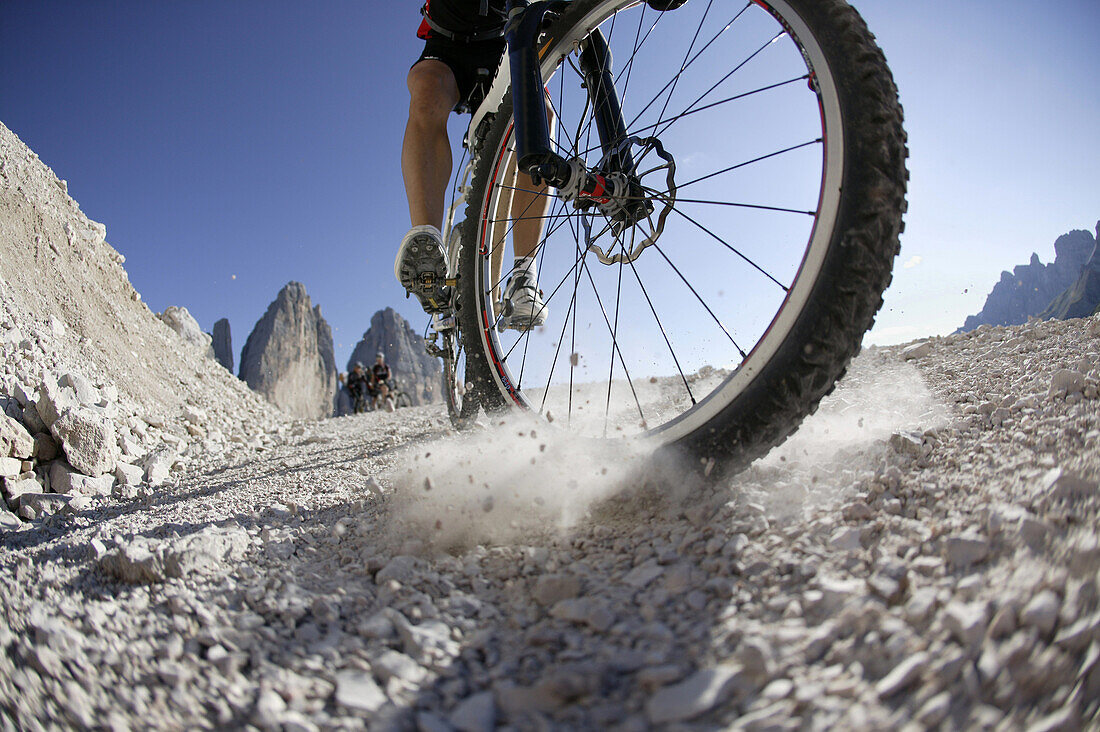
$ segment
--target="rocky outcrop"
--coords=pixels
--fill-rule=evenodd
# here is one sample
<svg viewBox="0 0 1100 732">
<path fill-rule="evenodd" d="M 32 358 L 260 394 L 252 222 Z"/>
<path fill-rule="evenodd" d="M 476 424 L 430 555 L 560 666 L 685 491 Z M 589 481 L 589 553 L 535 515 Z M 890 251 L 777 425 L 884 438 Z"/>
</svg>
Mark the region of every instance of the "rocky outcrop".
<svg viewBox="0 0 1100 732">
<path fill-rule="evenodd" d="M 215 323 L 213 327 L 212 338 L 212 343 L 215 359 L 232 373 L 234 368 L 234 362 L 231 333 L 228 319 L 222 318 Z"/>
<path fill-rule="evenodd" d="M 56 513 L 82 515 L 84 511 L 104 509 L 113 498 L 125 501 L 151 497 L 158 487 L 217 455 L 260 449 L 285 422 L 273 407 L 206 356 L 210 343 L 184 308 L 168 308 L 158 319 L 133 288 L 123 267 L 124 257 L 108 244 L 104 225 L 89 220 L 67 194 L 67 186 L 10 130 L 0 122 L 0 534 L 32 530 Z M 0 615 L 13 618 L 5 607 Z"/>
<path fill-rule="evenodd" d="M 214 358 L 215 354 L 211 341 L 211 336 L 203 332 L 197 322 L 185 307 L 177 306 L 170 306 L 156 316 L 187 343 L 209 357 Z"/>
<path fill-rule="evenodd" d="M 1088 231 L 1074 230 L 1058 238 L 1055 243 L 1055 262 L 1046 265 L 1042 264 L 1037 254 L 1033 253 L 1029 264 L 1016 266 L 1011 273 L 1005 271 L 989 295 L 981 312 L 967 318 L 959 332 L 971 331 L 984 324 L 997 325 L 1015 325 L 1027 322 L 1028 318 L 1039 315 L 1068 288 L 1074 285 L 1095 248 L 1095 241 Z"/>
<path fill-rule="evenodd" d="M 1096 222 L 1096 234 L 1092 255 L 1082 268 L 1076 281 L 1050 303 L 1040 315 L 1041 319 L 1064 319 L 1084 317 L 1100 312 L 1100 222 Z"/>
<path fill-rule="evenodd" d="M 303 284 L 291 281 L 278 294 L 247 339 L 241 355 L 240 378 L 274 404 L 290 415 L 302 418 L 318 418 L 331 416 L 337 376 L 331 328 L 322 316 L 320 306 L 313 306 Z"/>
<path fill-rule="evenodd" d="M 408 322 L 391 308 L 387 307 L 372 316 L 370 327 L 356 346 L 348 363 L 348 372 L 357 360 L 368 367 L 373 364 L 377 353 L 383 353 L 393 372 L 398 388 L 406 392 L 412 405 L 428 404 L 440 400 L 441 365 L 439 360 L 428 355 L 425 351 L 423 338 L 412 329 Z"/>
</svg>

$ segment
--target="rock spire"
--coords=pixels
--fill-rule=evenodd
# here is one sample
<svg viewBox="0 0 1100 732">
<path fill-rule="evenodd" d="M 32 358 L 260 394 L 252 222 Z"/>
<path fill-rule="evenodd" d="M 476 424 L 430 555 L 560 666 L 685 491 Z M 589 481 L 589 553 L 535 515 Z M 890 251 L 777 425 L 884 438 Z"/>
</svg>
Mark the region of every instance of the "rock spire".
<svg viewBox="0 0 1100 732">
<path fill-rule="evenodd" d="M 407 394 L 412 405 L 428 404 L 440 400 L 441 365 L 439 360 L 428 355 L 424 349 L 424 339 L 416 333 L 405 319 L 388 306 L 372 315 L 370 327 L 356 346 L 347 364 L 348 372 L 357 360 L 368 367 L 374 364 L 377 352 L 383 353 L 393 372 L 399 388 Z"/>
<path fill-rule="evenodd" d="M 289 415 L 302 418 L 322 418 L 331 414 L 336 385 L 336 372 L 332 332 L 321 313 L 320 306 L 313 306 L 304 286 L 297 282 L 289 282 L 278 294 L 247 339 L 241 354 L 240 378 Z"/>
</svg>

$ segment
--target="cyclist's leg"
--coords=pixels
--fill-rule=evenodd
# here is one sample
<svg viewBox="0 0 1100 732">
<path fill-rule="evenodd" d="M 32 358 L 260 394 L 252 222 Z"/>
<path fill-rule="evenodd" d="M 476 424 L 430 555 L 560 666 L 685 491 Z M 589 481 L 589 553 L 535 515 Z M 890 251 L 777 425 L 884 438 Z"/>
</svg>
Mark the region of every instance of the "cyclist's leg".
<svg viewBox="0 0 1100 732">
<path fill-rule="evenodd" d="M 439 60 L 426 59 L 417 63 L 410 69 L 407 81 L 410 94 L 409 115 L 403 142 L 401 162 L 412 226 L 429 224 L 441 229 L 443 216 L 445 192 L 452 165 L 450 144 L 447 133 L 447 122 L 449 115 L 459 100 L 458 86 L 451 68 Z"/>
<path fill-rule="evenodd" d="M 513 237 L 514 255 L 516 259 L 534 256 L 544 228 L 545 218 L 550 203 L 549 188 L 544 184 L 536 185 L 526 173 L 519 173 L 514 176 L 516 189 L 512 197 L 511 216 L 515 222 Z M 552 131 L 555 119 L 551 104 L 547 100 L 546 107 L 547 118 Z"/>
<path fill-rule="evenodd" d="M 508 284 L 504 297 L 502 327 L 524 330 L 543 324 L 549 313 L 538 288 L 537 256 L 545 225 L 545 217 L 549 209 L 550 198 L 549 187 L 544 184 L 536 185 L 526 173 L 516 171 L 513 162 L 506 174 L 514 189 L 510 198 L 509 215 L 513 230 L 513 249 L 514 259 L 504 277 L 496 276 L 498 281 L 507 280 Z M 547 115 L 552 126 L 554 118 L 549 104 L 547 104 Z M 499 271 L 500 263 L 496 258 L 493 262 L 494 270 Z"/>
</svg>

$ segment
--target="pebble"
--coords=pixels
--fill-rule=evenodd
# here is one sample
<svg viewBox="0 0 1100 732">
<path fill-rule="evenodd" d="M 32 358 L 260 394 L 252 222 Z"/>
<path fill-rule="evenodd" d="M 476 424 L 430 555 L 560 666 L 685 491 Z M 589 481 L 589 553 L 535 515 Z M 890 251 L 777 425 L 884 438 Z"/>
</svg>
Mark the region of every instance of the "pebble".
<svg viewBox="0 0 1100 732">
<path fill-rule="evenodd" d="M 912 684 L 925 672 L 929 664 L 929 658 L 926 653 L 918 652 L 904 660 L 899 664 L 888 674 L 880 680 L 876 686 L 876 693 L 883 698 L 891 697 Z"/>
<path fill-rule="evenodd" d="M 389 700 L 368 672 L 357 670 L 347 670 L 336 673 L 336 683 L 335 698 L 338 703 L 350 709 L 370 714 L 378 712 Z"/>
<path fill-rule="evenodd" d="M 473 695 L 461 701 L 456 707 L 449 717 L 449 723 L 462 732 L 490 732 L 495 728 L 496 714 L 496 706 L 491 692 L 482 692 Z"/>
<path fill-rule="evenodd" d="M 1029 601 L 1020 612 L 1019 619 L 1022 625 L 1036 628 L 1044 637 L 1051 634 L 1056 625 L 1061 604 L 1060 600 L 1054 592 L 1047 590 L 1041 592 Z"/>
<path fill-rule="evenodd" d="M 990 549 L 989 541 L 985 537 L 972 533 L 965 533 L 946 538 L 943 545 L 943 555 L 946 562 L 950 565 L 964 568 L 982 561 L 989 555 Z"/>
<path fill-rule="evenodd" d="M 975 647 L 985 634 L 987 623 L 986 607 L 982 603 L 974 603 L 950 602 L 944 609 L 942 614 L 945 626 L 956 640 L 966 648 Z"/>
<path fill-rule="evenodd" d="M 742 668 L 733 664 L 699 670 L 680 683 L 662 688 L 650 697 L 645 706 L 646 715 L 651 724 L 659 725 L 687 721 L 699 716 L 734 697 L 745 695 L 753 690 L 753 686 Z"/>
</svg>

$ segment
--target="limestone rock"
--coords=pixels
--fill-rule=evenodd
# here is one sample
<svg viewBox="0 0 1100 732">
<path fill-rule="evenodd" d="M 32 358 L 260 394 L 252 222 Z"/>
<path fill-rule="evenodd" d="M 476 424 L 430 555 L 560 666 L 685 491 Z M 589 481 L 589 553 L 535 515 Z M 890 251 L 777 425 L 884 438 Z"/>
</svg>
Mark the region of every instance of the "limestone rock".
<svg viewBox="0 0 1100 732">
<path fill-rule="evenodd" d="M 372 315 L 370 326 L 354 349 L 347 365 L 349 373 L 356 362 L 361 362 L 368 368 L 375 363 L 377 353 L 382 352 L 391 369 L 398 388 L 407 394 L 413 406 L 431 403 L 441 400 L 441 367 L 439 359 L 429 356 L 425 351 L 423 338 L 393 309 L 388 307 Z"/>
<path fill-rule="evenodd" d="M 19 517 L 9 511 L 0 508 L 0 532 L 7 531 L 14 531 L 22 528 L 22 522 Z"/>
<path fill-rule="evenodd" d="M 146 457 L 142 464 L 145 474 L 145 481 L 152 486 L 160 485 L 167 479 L 172 466 L 177 460 L 177 454 L 169 448 L 163 448 Z"/>
<path fill-rule="evenodd" d="M 922 341 L 905 348 L 902 352 L 902 358 L 905 360 L 919 359 L 927 356 L 931 353 L 932 349 L 931 343 L 926 341 Z"/>
<path fill-rule="evenodd" d="M 22 460 L 18 458 L 6 457 L 0 457 L 0 477 L 9 478 L 13 478 L 19 475 L 22 471 Z"/>
<path fill-rule="evenodd" d="M 238 528 L 207 527 L 201 531 L 165 542 L 139 537 L 108 553 L 100 560 L 99 565 L 104 571 L 123 581 L 131 583 L 147 583 L 160 582 L 167 578 L 181 578 L 193 573 L 209 574 L 223 568 L 226 563 L 240 558 L 250 545 L 250 538 L 245 530 Z"/>
<path fill-rule="evenodd" d="M 876 691 L 880 697 L 887 698 L 901 691 L 916 681 L 929 665 L 929 658 L 926 653 L 918 652 L 900 663 L 876 685 Z"/>
<path fill-rule="evenodd" d="M 88 495 L 110 495 L 115 479 L 110 475 L 104 475 L 93 477 L 75 471 L 65 461 L 57 460 L 50 467 L 49 475 L 51 489 L 55 492 L 61 494 L 75 495 L 79 494 Z"/>
<path fill-rule="evenodd" d="M 304 285 L 291 281 L 278 294 L 249 336 L 241 353 L 240 377 L 253 389 L 290 415 L 302 418 L 323 418 L 331 415 L 336 387 L 336 371 L 332 333 L 330 327 L 321 315 L 320 306 L 313 307 Z"/>
<path fill-rule="evenodd" d="M 449 720 L 452 725 L 462 732 L 490 732 L 495 728 L 496 710 L 492 692 L 483 692 L 473 695 L 460 702 L 450 716 Z"/>
<path fill-rule="evenodd" d="M 80 409 L 72 409 L 63 414 L 52 426 L 53 433 L 60 443 L 69 463 L 75 468 L 86 475 L 97 476 L 112 471 L 116 465 L 119 453 L 113 425 L 107 420 L 88 410 Z"/>
<path fill-rule="evenodd" d="M 33 493 L 25 493 L 19 496 L 18 503 L 20 510 L 30 508 L 36 515 L 51 514 L 58 512 L 73 500 L 73 496 L 62 495 L 53 493 L 46 493 L 37 492 Z"/>
<path fill-rule="evenodd" d="M 377 713 L 388 701 L 387 697 L 368 672 L 357 670 L 348 670 L 336 673 L 336 689 L 335 698 L 338 703 L 348 708 L 369 714 Z"/>
<path fill-rule="evenodd" d="M 1057 623 L 1061 603 L 1057 595 L 1047 589 L 1033 597 L 1021 611 L 1019 618 L 1022 625 L 1034 627 L 1044 636 L 1049 635 L 1054 629 Z"/>
<path fill-rule="evenodd" d="M 750 692 L 754 688 L 743 669 L 736 665 L 723 665 L 698 671 L 679 684 L 664 687 L 653 695 L 646 704 L 646 714 L 651 724 L 660 725 L 690 720 L 737 696 Z"/>
<path fill-rule="evenodd" d="M 89 380 L 78 374 L 70 372 L 61 376 L 58 381 L 58 385 L 63 388 L 67 387 L 73 389 L 79 404 L 86 407 L 94 405 L 99 403 L 102 397 L 99 391 Z"/>
<path fill-rule="evenodd" d="M 230 326 L 228 319 L 223 318 L 215 322 L 212 333 L 212 344 L 215 359 L 223 366 L 232 373 L 234 369 L 234 355 L 232 345 L 232 340 Z"/>
<path fill-rule="evenodd" d="M 539 577 L 535 584 L 533 596 L 536 601 L 545 606 L 552 606 L 560 601 L 576 597 L 579 593 L 581 588 L 579 580 L 573 576 L 552 574 Z"/>
<path fill-rule="evenodd" d="M 32 456 L 34 445 L 33 437 L 20 422 L 5 414 L 0 413 L 0 456 L 24 459 Z"/>
<path fill-rule="evenodd" d="M 1054 373 L 1051 379 L 1049 390 L 1049 394 L 1054 397 L 1063 397 L 1072 394 L 1079 393 L 1084 389 L 1086 381 L 1085 375 L 1077 371 L 1069 369 L 1060 369 Z"/>
<path fill-rule="evenodd" d="M 214 351 L 210 336 L 203 332 L 197 322 L 185 307 L 179 306 L 169 306 L 161 313 L 157 314 L 158 318 L 192 347 L 209 357 L 214 358 Z"/>
<path fill-rule="evenodd" d="M 4 488 L 3 493 L 8 502 L 11 507 L 15 508 L 19 508 L 19 500 L 21 496 L 27 494 L 38 493 L 42 491 L 42 485 L 35 480 L 23 478 L 13 478 L 15 479 L 3 478 L 3 484 Z"/>
<path fill-rule="evenodd" d="M 976 645 L 984 635 L 987 625 L 987 613 L 984 605 L 973 603 L 951 602 L 944 610 L 944 625 L 963 647 L 971 647 Z"/>
<path fill-rule="evenodd" d="M 966 567 L 984 560 L 988 555 L 990 550 L 989 541 L 980 535 L 968 533 L 947 537 L 943 546 L 944 558 L 950 565 L 958 567 Z"/>
<path fill-rule="evenodd" d="M 140 484 L 144 478 L 145 471 L 142 467 L 123 462 L 118 462 L 115 469 L 115 476 L 120 484 L 130 486 L 135 486 Z"/>
<path fill-rule="evenodd" d="M 45 426 L 49 429 L 57 419 L 65 412 L 80 405 L 75 391 L 70 387 L 64 387 L 51 379 L 46 379 L 39 388 L 36 409 Z"/>
</svg>

